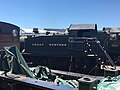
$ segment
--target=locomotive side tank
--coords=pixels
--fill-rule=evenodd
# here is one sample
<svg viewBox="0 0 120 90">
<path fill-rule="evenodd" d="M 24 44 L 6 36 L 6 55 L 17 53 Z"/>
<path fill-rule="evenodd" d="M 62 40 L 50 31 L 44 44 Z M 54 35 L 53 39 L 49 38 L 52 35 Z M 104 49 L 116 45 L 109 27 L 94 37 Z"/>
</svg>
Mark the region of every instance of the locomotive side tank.
<svg viewBox="0 0 120 90">
<path fill-rule="evenodd" d="M 25 52 L 28 53 L 26 52 L 36 55 L 40 54 L 38 55 L 42 56 L 52 56 L 50 55 L 55 56 L 65 56 L 63 55 L 67 56 L 69 55 L 68 52 L 69 54 L 68 45 L 68 36 L 51 36 L 47 35 L 49 36 L 44 36 L 32 37 L 28 37 L 25 41 Z"/>
</svg>

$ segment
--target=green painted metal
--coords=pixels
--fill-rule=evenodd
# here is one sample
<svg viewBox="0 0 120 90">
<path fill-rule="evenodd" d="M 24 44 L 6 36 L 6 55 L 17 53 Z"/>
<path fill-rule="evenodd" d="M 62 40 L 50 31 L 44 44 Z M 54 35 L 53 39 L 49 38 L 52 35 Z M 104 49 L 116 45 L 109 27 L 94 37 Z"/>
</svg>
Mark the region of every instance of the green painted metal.
<svg viewBox="0 0 120 90">
<path fill-rule="evenodd" d="M 97 90 L 120 90 L 120 74 L 119 76 L 113 77 L 107 77 L 101 80 L 99 84 L 97 86 Z"/>
<path fill-rule="evenodd" d="M 58 85 L 62 85 L 76 88 L 78 87 L 78 84 L 76 80 L 64 80 L 55 75 L 56 74 L 51 73 L 50 69 L 46 68 L 48 67 L 42 66 L 36 66 L 38 67 L 34 68 L 33 72 L 32 69 L 31 71 L 24 59 L 19 50 L 16 46 L 12 46 L 8 47 L 4 47 L 1 53 L 0 54 L 1 55 L 0 60 L 0 71 L 4 71 L 2 72 L 7 73 L 4 75 L 7 75 L 8 72 L 13 74 L 24 75 L 28 77 L 32 78 L 36 80 L 41 80 L 46 81 L 50 82 L 49 81 L 54 83 Z"/>
<path fill-rule="evenodd" d="M 1 65 L 0 69 L 1 71 L 5 71 L 6 73 L 9 72 L 13 73 L 14 74 L 20 74 L 24 75 L 28 77 L 34 78 L 34 76 L 32 72 L 30 70 L 28 66 L 20 52 L 16 46 L 12 46 L 8 47 L 4 47 L 3 50 L 2 55 L 1 53 L 0 63 L 1 61 L 0 65 L 1 63 L 0 67 Z"/>
</svg>

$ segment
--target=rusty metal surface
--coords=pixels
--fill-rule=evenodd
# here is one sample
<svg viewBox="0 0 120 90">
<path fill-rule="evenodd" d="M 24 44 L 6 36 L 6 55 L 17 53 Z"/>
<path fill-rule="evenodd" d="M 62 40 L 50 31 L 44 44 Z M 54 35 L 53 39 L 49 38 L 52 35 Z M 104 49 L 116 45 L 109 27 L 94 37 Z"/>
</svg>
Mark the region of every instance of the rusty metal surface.
<svg viewBox="0 0 120 90">
<path fill-rule="evenodd" d="M 72 76 L 78 78 L 86 77 L 90 77 L 95 78 L 99 80 L 105 78 L 103 76 L 99 76 L 89 75 L 77 73 L 64 71 L 58 70 L 51 70 L 51 72 L 59 75 Z"/>
<path fill-rule="evenodd" d="M 24 86 L 25 84 L 26 86 L 34 88 L 35 90 L 39 90 L 40 89 L 41 90 L 42 87 L 42 90 L 77 90 L 77 88 L 73 88 L 68 86 L 61 85 L 59 86 L 51 82 L 48 82 L 40 80 L 35 79 L 20 75 L 10 74 L 8 72 L 7 76 L 0 74 L 0 81 L 6 79 L 6 82 L 7 80 L 9 84 L 9 80 L 11 82 L 18 83 L 22 83 L 20 84 Z"/>
</svg>

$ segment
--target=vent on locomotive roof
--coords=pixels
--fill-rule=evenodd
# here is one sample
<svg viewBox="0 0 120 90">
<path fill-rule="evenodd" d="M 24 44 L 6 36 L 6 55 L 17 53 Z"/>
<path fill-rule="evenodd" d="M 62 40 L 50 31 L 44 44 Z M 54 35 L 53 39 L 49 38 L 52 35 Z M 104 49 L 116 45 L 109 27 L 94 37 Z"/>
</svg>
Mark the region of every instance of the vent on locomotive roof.
<svg viewBox="0 0 120 90">
<path fill-rule="evenodd" d="M 69 31 L 69 35 L 72 37 L 88 37 L 95 36 L 97 31 L 97 24 L 71 24 L 68 30 Z"/>
<path fill-rule="evenodd" d="M 39 33 L 38 28 L 33 28 L 33 32 L 36 34 L 38 34 Z"/>
</svg>

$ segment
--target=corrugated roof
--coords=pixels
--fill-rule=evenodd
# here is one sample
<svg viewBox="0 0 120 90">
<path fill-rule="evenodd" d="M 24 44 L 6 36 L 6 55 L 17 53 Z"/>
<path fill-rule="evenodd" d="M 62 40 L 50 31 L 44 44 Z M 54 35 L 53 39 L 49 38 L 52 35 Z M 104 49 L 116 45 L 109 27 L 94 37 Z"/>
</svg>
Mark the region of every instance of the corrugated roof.
<svg viewBox="0 0 120 90">
<path fill-rule="evenodd" d="M 96 29 L 97 27 L 97 25 L 95 24 L 71 24 L 69 28 L 69 30 L 81 30 L 92 29 Z"/>
</svg>

